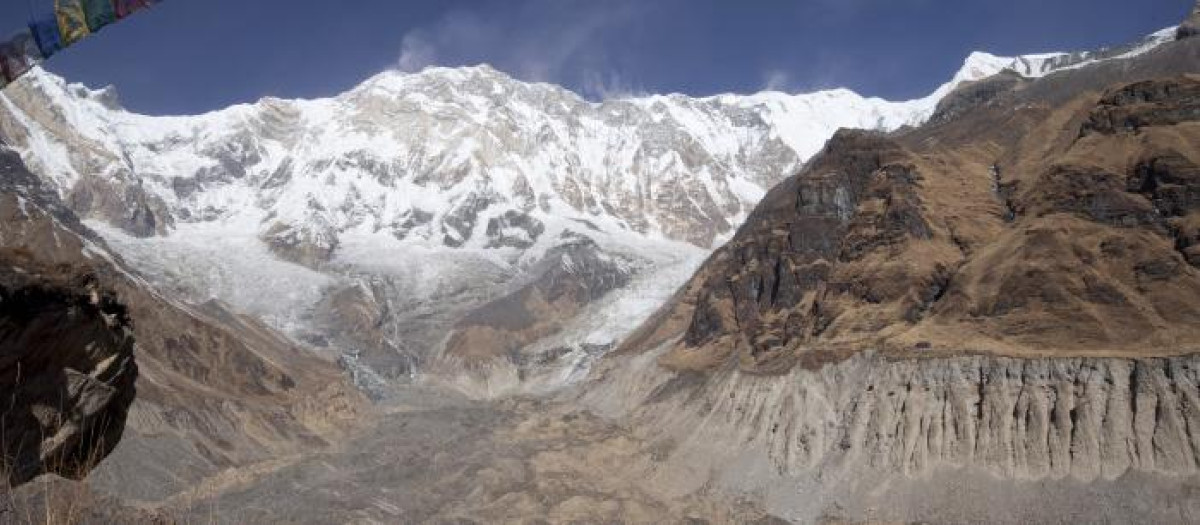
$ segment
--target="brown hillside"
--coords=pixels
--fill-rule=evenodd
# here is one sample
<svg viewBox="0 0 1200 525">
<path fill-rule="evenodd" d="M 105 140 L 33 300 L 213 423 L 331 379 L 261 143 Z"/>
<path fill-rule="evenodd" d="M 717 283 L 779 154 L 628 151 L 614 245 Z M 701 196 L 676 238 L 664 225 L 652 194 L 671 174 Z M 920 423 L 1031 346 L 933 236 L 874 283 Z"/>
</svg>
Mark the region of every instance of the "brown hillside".
<svg viewBox="0 0 1200 525">
<path fill-rule="evenodd" d="M 623 347 L 630 352 L 683 335 L 661 362 L 671 368 L 704 370 L 735 362 L 744 372 L 771 373 L 838 359 L 862 350 L 879 349 L 897 355 L 996 354 L 1010 356 L 1160 356 L 1200 351 L 1200 77 L 1194 75 L 1200 43 L 1193 39 L 1173 43 L 1145 56 L 1056 74 L 1035 81 L 995 82 L 966 96 L 952 97 L 931 125 L 889 136 L 859 131 L 840 131 L 804 170 L 772 190 L 730 243 L 716 252 L 675 300 Z"/>
</svg>

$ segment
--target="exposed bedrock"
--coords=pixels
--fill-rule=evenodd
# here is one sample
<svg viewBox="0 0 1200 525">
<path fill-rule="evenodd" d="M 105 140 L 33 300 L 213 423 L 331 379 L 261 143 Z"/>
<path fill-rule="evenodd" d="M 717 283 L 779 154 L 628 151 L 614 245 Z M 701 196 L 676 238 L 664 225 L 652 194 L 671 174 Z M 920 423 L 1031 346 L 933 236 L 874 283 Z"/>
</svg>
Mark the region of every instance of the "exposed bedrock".
<svg viewBox="0 0 1200 525">
<path fill-rule="evenodd" d="M 638 261 L 627 255 L 606 252 L 591 239 L 579 237 L 552 249 L 527 272 L 531 277 L 508 293 L 479 306 L 455 322 L 439 355 L 430 364 L 429 371 L 448 379 L 458 389 L 473 397 L 488 398 L 515 393 L 549 389 L 561 384 L 611 347 L 610 343 L 562 338 L 606 298 L 630 284 L 638 269 Z"/>
</svg>

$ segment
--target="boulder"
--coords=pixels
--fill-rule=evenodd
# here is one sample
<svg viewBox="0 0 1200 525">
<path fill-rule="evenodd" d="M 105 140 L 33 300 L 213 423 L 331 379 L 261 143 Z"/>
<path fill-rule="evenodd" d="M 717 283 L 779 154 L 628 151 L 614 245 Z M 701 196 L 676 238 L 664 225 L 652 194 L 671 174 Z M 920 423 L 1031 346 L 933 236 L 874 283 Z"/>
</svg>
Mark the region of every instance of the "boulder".
<svg viewBox="0 0 1200 525">
<path fill-rule="evenodd" d="M 73 274 L 56 269 L 33 270 L 23 263 L 18 266 L 7 258 L 0 258 L 0 388 L 5 405 L 0 417 L 0 443 L 3 460 L 0 473 L 16 486 L 44 473 L 54 473 L 68 478 L 81 479 L 115 447 L 122 435 L 129 406 L 134 399 L 137 370 L 133 355 L 134 339 L 126 307 L 115 300 L 112 294 L 100 288 L 93 276 Z"/>
</svg>

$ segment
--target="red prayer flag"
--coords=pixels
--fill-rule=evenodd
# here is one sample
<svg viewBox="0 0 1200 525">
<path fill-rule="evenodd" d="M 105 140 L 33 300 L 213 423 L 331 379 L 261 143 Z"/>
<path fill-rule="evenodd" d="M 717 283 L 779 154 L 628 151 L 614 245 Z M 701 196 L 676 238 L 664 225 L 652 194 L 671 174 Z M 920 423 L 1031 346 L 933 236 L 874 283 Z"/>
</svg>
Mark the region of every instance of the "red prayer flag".
<svg viewBox="0 0 1200 525">
<path fill-rule="evenodd" d="M 118 19 L 122 19 L 136 12 L 148 7 L 153 3 L 149 0 L 112 0 L 115 13 Z"/>
</svg>

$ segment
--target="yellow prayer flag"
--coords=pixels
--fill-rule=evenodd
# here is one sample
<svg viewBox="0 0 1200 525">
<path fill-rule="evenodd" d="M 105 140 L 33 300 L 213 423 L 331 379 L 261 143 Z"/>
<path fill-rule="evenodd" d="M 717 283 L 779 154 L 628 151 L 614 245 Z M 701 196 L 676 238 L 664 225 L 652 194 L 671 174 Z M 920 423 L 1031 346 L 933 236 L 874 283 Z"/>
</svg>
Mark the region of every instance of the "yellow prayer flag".
<svg viewBox="0 0 1200 525">
<path fill-rule="evenodd" d="M 80 0 L 55 0 L 55 11 L 58 22 L 63 47 L 72 45 L 90 34 L 87 23 L 87 16 Z"/>
</svg>

